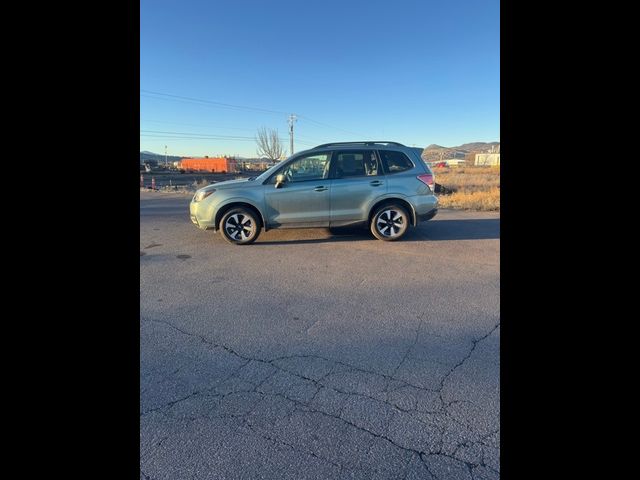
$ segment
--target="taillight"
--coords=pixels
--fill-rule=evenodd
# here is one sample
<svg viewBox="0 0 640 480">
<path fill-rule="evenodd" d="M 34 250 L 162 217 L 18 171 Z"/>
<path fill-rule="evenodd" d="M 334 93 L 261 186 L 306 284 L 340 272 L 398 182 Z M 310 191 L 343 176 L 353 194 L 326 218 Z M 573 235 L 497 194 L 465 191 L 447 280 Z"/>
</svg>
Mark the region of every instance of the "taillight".
<svg viewBox="0 0 640 480">
<path fill-rule="evenodd" d="M 416 177 L 418 178 L 418 179 L 427 185 L 432 189 L 433 189 L 434 183 L 434 176 L 431 174 L 423 174 Z"/>
</svg>

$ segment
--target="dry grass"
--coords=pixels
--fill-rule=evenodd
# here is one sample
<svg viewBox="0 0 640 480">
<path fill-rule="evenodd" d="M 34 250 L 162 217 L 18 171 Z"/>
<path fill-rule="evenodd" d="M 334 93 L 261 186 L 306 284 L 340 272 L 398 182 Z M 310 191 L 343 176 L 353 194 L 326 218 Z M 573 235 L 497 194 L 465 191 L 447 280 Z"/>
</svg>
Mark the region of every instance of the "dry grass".
<svg viewBox="0 0 640 480">
<path fill-rule="evenodd" d="M 441 208 L 449 208 L 469 210 L 494 211 L 500 211 L 500 167 L 462 167 L 458 168 L 434 168 L 436 182 L 444 187 L 448 191 L 453 193 L 442 194 L 438 196 Z"/>
<path fill-rule="evenodd" d="M 192 183 L 192 187 L 196 190 L 207 186 L 210 184 L 208 180 L 204 179 L 202 179 L 198 181 L 195 181 Z"/>
<path fill-rule="evenodd" d="M 474 191 L 468 192 L 460 191 L 447 195 L 442 195 L 438 196 L 440 208 L 448 208 L 465 210 L 488 211 L 500 211 L 500 192 L 499 188 L 495 187 L 489 190 L 483 191 Z"/>
<path fill-rule="evenodd" d="M 164 188 L 161 188 L 157 190 L 153 190 L 145 188 L 141 188 L 140 191 L 141 193 L 146 192 L 150 192 L 156 194 L 171 194 L 184 196 L 189 197 L 193 196 L 194 192 L 191 188 L 187 187 L 180 187 L 172 189 L 168 187 Z"/>
</svg>

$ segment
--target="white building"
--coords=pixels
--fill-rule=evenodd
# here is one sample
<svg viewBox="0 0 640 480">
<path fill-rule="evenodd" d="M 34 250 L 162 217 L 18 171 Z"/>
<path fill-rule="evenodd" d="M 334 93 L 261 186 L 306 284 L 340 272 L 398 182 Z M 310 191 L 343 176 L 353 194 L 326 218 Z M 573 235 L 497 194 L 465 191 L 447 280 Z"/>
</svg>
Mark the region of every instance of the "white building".
<svg viewBox="0 0 640 480">
<path fill-rule="evenodd" d="M 450 159 L 443 160 L 449 167 L 453 167 L 463 165 L 467 164 L 465 159 L 453 158 L 452 158 Z"/>
<path fill-rule="evenodd" d="M 500 166 L 500 153 L 487 153 L 485 154 L 476 154 L 475 159 L 475 166 Z"/>
<path fill-rule="evenodd" d="M 448 167 L 452 167 L 463 166 L 467 163 L 465 159 L 460 159 L 450 158 L 452 159 L 447 159 L 427 162 L 430 167 L 432 167 L 436 165 L 443 164 L 447 166 Z"/>
</svg>

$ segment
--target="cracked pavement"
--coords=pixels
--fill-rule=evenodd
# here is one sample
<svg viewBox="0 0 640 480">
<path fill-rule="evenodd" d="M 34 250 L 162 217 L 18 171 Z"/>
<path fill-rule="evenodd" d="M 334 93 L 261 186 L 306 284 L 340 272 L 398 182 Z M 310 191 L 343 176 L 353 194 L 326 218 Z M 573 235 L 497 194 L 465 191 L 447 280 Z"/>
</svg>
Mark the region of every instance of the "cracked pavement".
<svg viewBox="0 0 640 480">
<path fill-rule="evenodd" d="M 336 235 L 323 229 L 264 231 L 255 245 L 237 247 L 226 243 L 216 234 L 197 230 L 188 219 L 189 196 L 145 192 L 140 195 L 140 479 L 499 479 L 499 337 L 499 214 L 446 211 L 409 232 L 404 242 L 380 242 L 367 233 L 347 230 Z"/>
</svg>

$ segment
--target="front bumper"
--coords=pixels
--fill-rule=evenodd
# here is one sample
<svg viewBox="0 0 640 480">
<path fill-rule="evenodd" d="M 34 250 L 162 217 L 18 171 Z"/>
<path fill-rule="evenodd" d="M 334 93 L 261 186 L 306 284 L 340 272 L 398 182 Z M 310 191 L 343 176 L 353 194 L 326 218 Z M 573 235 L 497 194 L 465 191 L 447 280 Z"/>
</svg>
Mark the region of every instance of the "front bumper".
<svg viewBox="0 0 640 480">
<path fill-rule="evenodd" d="M 211 222 L 203 219 L 202 215 L 199 215 L 199 211 L 201 202 L 191 202 L 190 207 L 190 219 L 193 224 L 197 227 L 203 230 L 214 229 L 214 225 L 211 224 Z"/>
</svg>

